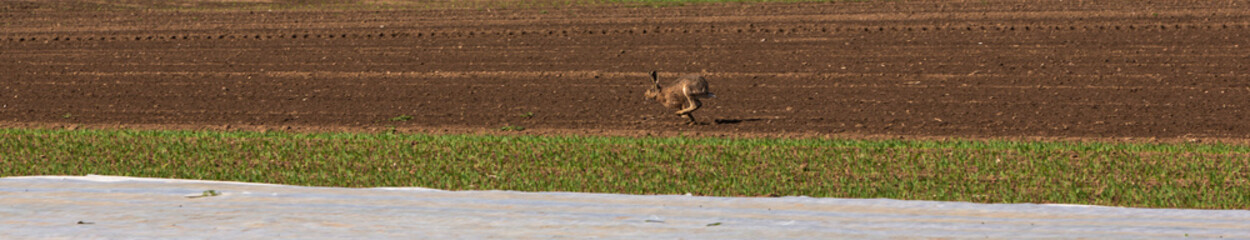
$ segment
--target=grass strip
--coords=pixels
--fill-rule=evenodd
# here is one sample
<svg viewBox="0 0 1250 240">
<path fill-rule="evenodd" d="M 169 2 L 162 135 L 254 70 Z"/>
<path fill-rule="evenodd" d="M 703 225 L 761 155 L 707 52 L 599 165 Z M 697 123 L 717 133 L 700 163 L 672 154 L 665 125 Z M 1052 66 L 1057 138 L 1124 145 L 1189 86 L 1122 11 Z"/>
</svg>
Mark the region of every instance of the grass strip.
<svg viewBox="0 0 1250 240">
<path fill-rule="evenodd" d="M 22 129 L 0 129 L 0 176 L 101 174 L 127 176 L 237 181 L 316 186 L 365 187 L 388 186 L 414 186 L 456 190 L 496 189 L 526 191 L 555 191 L 648 194 L 692 194 L 720 196 L 793 196 L 958 201 L 993 203 L 1057 203 L 1170 208 L 1247 209 L 1250 205 L 1250 147 L 1215 144 L 1158 144 L 944 140 L 940 141 L 886 140 L 647 138 L 568 136 L 403 135 L 382 133 L 323 133 Z"/>
</svg>

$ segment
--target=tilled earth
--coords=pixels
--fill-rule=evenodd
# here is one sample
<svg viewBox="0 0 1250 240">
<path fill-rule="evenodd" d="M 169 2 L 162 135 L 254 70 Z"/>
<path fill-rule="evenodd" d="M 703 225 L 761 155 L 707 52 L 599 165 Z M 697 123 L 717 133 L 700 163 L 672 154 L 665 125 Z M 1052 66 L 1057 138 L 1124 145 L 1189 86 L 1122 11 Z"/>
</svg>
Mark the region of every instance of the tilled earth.
<svg viewBox="0 0 1250 240">
<path fill-rule="evenodd" d="M 38 6 L 38 2 L 7 2 L 0 18 L 0 126 L 101 126 L 212 129 L 244 128 L 325 131 L 495 132 L 506 126 L 524 126 L 522 133 L 548 134 L 905 137 L 1017 138 L 1250 139 L 1250 10 L 1249 1 L 1128 0 L 1074 1 L 873 1 L 869 2 L 712 4 L 662 7 L 598 6 L 439 10 L 372 10 L 106 11 Z M 668 81 L 682 74 L 704 73 L 718 98 L 707 100 L 695 115 L 704 125 L 685 125 L 685 119 L 642 96 L 650 81 L 645 74 L 655 69 Z"/>
</svg>

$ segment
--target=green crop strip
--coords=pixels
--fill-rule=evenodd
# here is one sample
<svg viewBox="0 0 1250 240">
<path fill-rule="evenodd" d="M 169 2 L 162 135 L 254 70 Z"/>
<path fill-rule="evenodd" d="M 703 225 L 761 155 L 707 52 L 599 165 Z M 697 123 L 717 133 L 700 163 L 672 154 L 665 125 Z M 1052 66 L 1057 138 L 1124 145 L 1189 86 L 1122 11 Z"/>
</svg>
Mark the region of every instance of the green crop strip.
<svg viewBox="0 0 1250 240">
<path fill-rule="evenodd" d="M 1057 203 L 1176 208 L 1245 209 L 1250 206 L 1250 147 L 1215 144 L 1146 144 L 948 140 L 950 141 L 783 139 L 649 138 L 574 136 L 403 135 L 382 133 L 321 133 L 101 130 L 0 129 L 0 176 L 101 174 L 128 176 L 239 181 L 318 186 L 366 187 L 385 186 L 414 186 L 456 190 L 491 189 L 530 191 L 558 191 L 648 194 L 685 194 L 724 196 L 794 196 L 901 199 L 1006 203 Z"/>
</svg>

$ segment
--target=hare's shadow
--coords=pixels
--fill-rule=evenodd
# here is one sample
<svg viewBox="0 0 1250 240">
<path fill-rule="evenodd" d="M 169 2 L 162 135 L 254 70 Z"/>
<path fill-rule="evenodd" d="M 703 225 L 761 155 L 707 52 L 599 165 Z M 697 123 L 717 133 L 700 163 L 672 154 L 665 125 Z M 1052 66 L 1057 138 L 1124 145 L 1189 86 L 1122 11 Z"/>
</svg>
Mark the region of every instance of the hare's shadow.
<svg viewBox="0 0 1250 240">
<path fill-rule="evenodd" d="M 764 120 L 760 118 L 748 118 L 744 119 L 715 119 L 714 122 L 716 124 L 737 124 L 745 122 L 762 121 L 760 120 Z"/>
</svg>

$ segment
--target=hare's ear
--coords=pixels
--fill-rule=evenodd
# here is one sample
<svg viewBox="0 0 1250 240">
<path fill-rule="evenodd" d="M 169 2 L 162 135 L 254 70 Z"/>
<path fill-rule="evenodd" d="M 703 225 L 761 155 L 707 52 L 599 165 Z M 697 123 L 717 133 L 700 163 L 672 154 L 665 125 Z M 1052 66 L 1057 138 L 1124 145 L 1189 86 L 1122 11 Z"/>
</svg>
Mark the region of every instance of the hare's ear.
<svg viewBox="0 0 1250 240">
<path fill-rule="evenodd" d="M 660 87 L 657 71 L 651 71 L 649 74 L 651 77 L 654 83 L 656 88 L 659 89 Z"/>
</svg>

